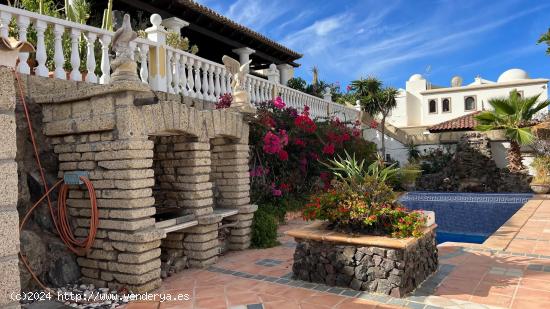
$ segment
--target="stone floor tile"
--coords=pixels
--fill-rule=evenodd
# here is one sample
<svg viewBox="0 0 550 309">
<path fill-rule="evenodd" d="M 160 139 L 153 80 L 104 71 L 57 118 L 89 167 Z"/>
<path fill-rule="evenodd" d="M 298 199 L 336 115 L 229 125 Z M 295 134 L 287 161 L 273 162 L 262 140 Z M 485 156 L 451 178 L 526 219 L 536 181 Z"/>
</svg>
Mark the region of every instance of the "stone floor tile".
<svg viewBox="0 0 550 309">
<path fill-rule="evenodd" d="M 301 301 L 301 302 L 306 303 L 320 305 L 328 306 L 330 307 L 335 306 L 340 303 L 347 299 L 346 298 L 346 297 L 334 295 L 323 293 L 319 293 L 306 298 Z"/>
</svg>

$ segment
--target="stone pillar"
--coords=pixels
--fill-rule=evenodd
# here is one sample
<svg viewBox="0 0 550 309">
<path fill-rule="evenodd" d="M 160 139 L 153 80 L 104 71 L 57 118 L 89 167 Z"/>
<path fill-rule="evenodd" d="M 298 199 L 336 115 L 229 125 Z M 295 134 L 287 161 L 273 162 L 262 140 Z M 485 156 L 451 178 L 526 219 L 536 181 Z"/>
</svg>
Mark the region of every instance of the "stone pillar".
<svg viewBox="0 0 550 309">
<path fill-rule="evenodd" d="M 276 66 L 276 65 L 272 63 L 269 67 L 268 71 L 267 69 L 266 71 L 266 75 L 268 79 L 268 81 L 275 83 L 280 83 L 280 75 L 279 71 Z"/>
<path fill-rule="evenodd" d="M 163 20 L 159 14 L 152 14 L 150 18 L 152 26 L 146 29 L 147 37 L 150 40 L 157 43 L 157 47 L 150 48 L 149 53 L 149 84 L 153 90 L 157 90 L 167 92 L 166 51 L 165 47 L 167 31 L 161 24 Z"/>
<path fill-rule="evenodd" d="M 225 208 L 235 208 L 239 210 L 238 215 L 230 217 L 226 220 L 231 221 L 236 225 L 231 228 L 231 234 L 229 238 L 229 249 L 234 250 L 240 250 L 248 248 L 250 245 L 252 220 L 254 211 L 257 209 L 257 205 L 250 205 L 250 187 L 249 160 L 249 148 L 248 144 L 242 144 L 238 141 L 233 141 L 226 138 L 216 138 L 211 141 L 213 146 L 212 153 L 212 167 L 213 171 L 212 176 L 215 183 L 217 192 L 216 207 Z"/>
<path fill-rule="evenodd" d="M 18 181 L 17 164 L 14 159 L 16 155 L 16 122 L 14 113 L 16 98 L 16 90 L 14 86 L 14 76 L 10 68 L 4 67 L 0 67 L 0 143 L 2 146 L 0 149 L 0 239 L 2 239 L 0 246 L 0 307 L 5 308 L 20 308 L 19 303 L 11 298 L 11 293 L 20 293 L 20 274 L 18 266 L 19 240 L 19 218 L 17 210 L 18 190 Z"/>
<path fill-rule="evenodd" d="M 241 65 L 242 65 L 246 63 L 250 60 L 250 55 L 256 52 L 255 51 L 255 50 L 248 47 L 244 47 L 240 48 L 231 50 L 238 55 L 239 55 L 239 61 Z"/>
<path fill-rule="evenodd" d="M 179 18 L 175 17 L 169 17 L 171 18 L 164 19 L 161 24 L 162 26 L 166 27 L 168 31 L 178 33 L 180 33 L 182 28 L 186 27 L 190 24 L 189 23 Z"/>
<path fill-rule="evenodd" d="M 291 77 L 290 75 L 291 75 L 292 66 L 288 64 L 280 64 L 276 67 L 279 69 L 280 73 L 280 83 L 286 86 L 286 85 L 288 81 Z"/>
<path fill-rule="evenodd" d="M 100 220 L 96 238 L 92 248 L 86 255 L 77 259 L 81 269 L 83 282 L 92 283 L 97 286 L 115 288 L 125 287 L 134 292 L 150 291 L 160 286 L 160 239 L 165 236 L 161 231 L 154 229 L 154 200 L 151 189 L 154 183 L 154 174 L 152 168 L 153 148 L 154 144 L 144 134 L 141 120 L 138 114 L 137 107 L 133 104 L 136 92 L 127 90 L 121 90 L 112 94 L 101 94 L 90 98 L 44 105 L 43 117 L 45 135 L 58 137 L 53 151 L 58 154 L 60 177 L 67 171 L 88 171 L 90 179 L 95 187 Z M 87 236 L 89 229 L 90 204 L 86 188 L 79 186 L 72 187 L 67 202 L 70 213 L 75 219 L 75 236 L 80 237 Z"/>
</svg>

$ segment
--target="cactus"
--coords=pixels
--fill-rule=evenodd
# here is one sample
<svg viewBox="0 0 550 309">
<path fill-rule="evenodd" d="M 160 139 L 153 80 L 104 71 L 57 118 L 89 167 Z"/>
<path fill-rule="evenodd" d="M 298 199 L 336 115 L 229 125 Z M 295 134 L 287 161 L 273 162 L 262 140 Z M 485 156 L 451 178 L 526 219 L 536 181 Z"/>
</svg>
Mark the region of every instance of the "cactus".
<svg viewBox="0 0 550 309">
<path fill-rule="evenodd" d="M 108 0 L 108 4 L 106 9 L 104 10 L 103 14 L 102 25 L 102 29 L 113 31 L 113 18 L 112 14 L 113 4 L 113 0 Z"/>
</svg>

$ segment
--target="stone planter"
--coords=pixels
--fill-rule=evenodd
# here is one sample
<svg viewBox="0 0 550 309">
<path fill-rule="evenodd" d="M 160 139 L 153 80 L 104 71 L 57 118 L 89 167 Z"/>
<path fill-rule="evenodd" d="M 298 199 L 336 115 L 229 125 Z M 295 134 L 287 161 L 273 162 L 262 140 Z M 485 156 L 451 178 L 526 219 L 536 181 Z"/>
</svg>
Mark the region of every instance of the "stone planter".
<svg viewBox="0 0 550 309">
<path fill-rule="evenodd" d="M 438 264 L 438 257 L 435 236 L 436 224 L 425 228 L 424 235 L 419 238 L 398 239 L 382 236 L 350 235 L 327 230 L 326 223 L 317 222 L 303 228 L 289 231 L 287 235 L 294 237 L 297 242 L 297 246 L 294 255 L 293 276 L 297 279 L 334 286 L 348 287 L 352 289 L 385 294 L 397 297 L 402 297 L 416 288 L 431 274 L 436 271 Z"/>
<path fill-rule="evenodd" d="M 531 183 L 530 185 L 531 189 L 534 193 L 541 194 L 546 194 L 546 193 L 550 192 L 550 184 L 539 184 Z"/>
</svg>

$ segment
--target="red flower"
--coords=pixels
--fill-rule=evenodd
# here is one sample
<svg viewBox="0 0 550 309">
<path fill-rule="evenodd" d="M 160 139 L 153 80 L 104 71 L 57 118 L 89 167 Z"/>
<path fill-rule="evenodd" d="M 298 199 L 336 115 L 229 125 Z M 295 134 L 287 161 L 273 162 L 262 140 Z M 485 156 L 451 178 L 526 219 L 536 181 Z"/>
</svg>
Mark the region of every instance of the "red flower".
<svg viewBox="0 0 550 309">
<path fill-rule="evenodd" d="M 289 155 L 288 154 L 285 150 L 281 150 L 277 153 L 280 160 L 284 161 L 288 160 Z"/>
<path fill-rule="evenodd" d="M 287 183 L 283 183 L 281 184 L 280 184 L 279 188 L 283 191 L 289 191 L 290 189 L 290 185 L 286 184 Z"/>
<path fill-rule="evenodd" d="M 323 154 L 333 155 L 335 151 L 335 147 L 334 144 L 330 143 L 326 145 L 325 145 L 322 150 Z"/>
</svg>

